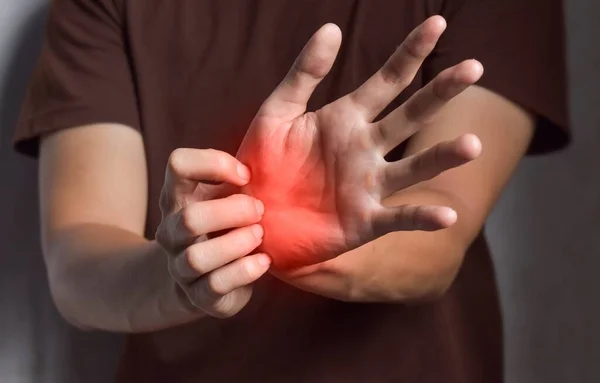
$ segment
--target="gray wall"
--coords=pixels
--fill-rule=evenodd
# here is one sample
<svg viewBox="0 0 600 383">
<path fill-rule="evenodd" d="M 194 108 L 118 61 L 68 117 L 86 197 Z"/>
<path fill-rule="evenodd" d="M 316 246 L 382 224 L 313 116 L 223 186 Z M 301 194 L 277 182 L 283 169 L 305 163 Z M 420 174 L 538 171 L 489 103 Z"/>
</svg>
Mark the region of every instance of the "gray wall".
<svg viewBox="0 0 600 383">
<path fill-rule="evenodd" d="M 600 237 L 597 233 L 600 228 L 600 198 L 600 46 L 597 41 L 600 34 L 600 2 L 585 0 L 567 0 L 567 16 L 571 118 L 574 131 L 574 143 L 566 152 L 546 157 L 525 160 L 490 219 L 487 230 L 494 253 L 505 320 L 507 382 L 570 382 L 600 382 L 600 285 L 596 273 L 600 266 Z"/>
<path fill-rule="evenodd" d="M 487 229 L 495 256 L 505 320 L 507 382 L 546 383 L 592 383 L 600 380 L 600 305 L 596 302 L 600 295 L 593 278 L 600 267 L 600 242 L 594 231 L 599 225 L 596 218 L 600 213 L 600 74 L 600 51 L 592 36 L 600 36 L 600 4 L 582 0 L 570 0 L 568 6 L 571 99 L 575 138 L 574 146 L 563 153 L 525 160 L 493 214 Z M 84 334 L 69 328 L 56 314 L 49 297 L 38 238 L 35 162 L 11 153 L 10 140 L 21 97 L 40 45 L 46 0 L 0 0 L 0 213 L 0 242 L 4 247 L 0 272 L 0 381 L 8 383 L 34 382 L 44 383 L 109 382 L 121 341 L 119 337 L 102 334 Z"/>
<path fill-rule="evenodd" d="M 24 89 L 38 54 L 47 7 L 47 0 L 0 0 L 0 222 L 0 241 L 2 245 L 0 275 L 0 383 L 105 383 L 111 381 L 119 350 L 119 338 L 110 335 L 81 333 L 67 326 L 57 314 L 50 299 L 38 237 L 36 162 L 12 153 L 10 145 L 13 131 Z"/>
</svg>

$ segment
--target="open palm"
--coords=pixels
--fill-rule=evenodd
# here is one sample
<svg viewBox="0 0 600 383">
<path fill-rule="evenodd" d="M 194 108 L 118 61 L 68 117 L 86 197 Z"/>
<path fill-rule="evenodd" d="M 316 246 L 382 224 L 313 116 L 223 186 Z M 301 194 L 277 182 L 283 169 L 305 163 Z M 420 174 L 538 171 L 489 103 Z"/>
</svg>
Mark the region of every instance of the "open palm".
<svg viewBox="0 0 600 383">
<path fill-rule="evenodd" d="M 443 206 L 412 206 L 384 207 L 382 200 L 395 192 L 431 178 L 448 169 L 469 162 L 478 156 L 481 148 L 477 138 L 469 135 L 437 145 L 425 151 L 396 162 L 388 162 L 383 158 L 388 152 L 413 134 L 450 100 L 479 79 L 482 73 L 482 66 L 474 60 L 466 61 L 441 73 L 405 103 L 380 121 L 372 122 L 394 98 L 412 81 L 426 56 L 431 52 L 445 27 L 445 21 L 437 16 L 429 19 L 412 32 L 381 69 L 355 91 L 314 112 L 306 112 L 306 105 L 314 89 L 330 70 L 341 46 L 341 31 L 333 24 L 324 25 L 308 42 L 286 77 L 261 107 L 249 129 L 236 156 L 252 170 L 252 180 L 242 191 L 261 200 L 266 207 L 262 222 L 265 232 L 261 250 L 271 256 L 274 268 L 286 270 L 326 261 L 393 231 L 408 230 L 438 230 L 452 225 L 456 219 L 455 211 Z"/>
</svg>

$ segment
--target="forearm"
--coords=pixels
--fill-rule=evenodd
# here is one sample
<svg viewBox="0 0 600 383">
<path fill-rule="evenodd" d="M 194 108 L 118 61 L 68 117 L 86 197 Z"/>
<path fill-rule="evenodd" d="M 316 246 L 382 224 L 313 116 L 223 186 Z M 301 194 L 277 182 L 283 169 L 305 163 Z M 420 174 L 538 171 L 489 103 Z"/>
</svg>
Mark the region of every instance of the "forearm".
<svg viewBox="0 0 600 383">
<path fill-rule="evenodd" d="M 331 261 L 299 270 L 291 274 L 278 276 L 287 282 L 301 289 L 334 299 L 357 302 L 383 302 L 412 303 L 431 300 L 441 296 L 451 284 L 460 266 L 465 253 L 454 246 L 446 243 L 444 236 L 426 237 L 433 233 L 408 232 L 390 234 L 359 248 L 346 253 Z"/>
<path fill-rule="evenodd" d="M 375 241 L 368 247 L 356 250 L 356 254 L 346 260 L 340 259 L 339 266 L 335 267 L 341 277 L 345 276 L 351 280 L 353 288 L 348 298 L 353 301 L 417 303 L 438 298 L 443 295 L 452 283 L 460 267 L 465 251 L 455 244 L 449 233 L 403 232 L 390 234 Z"/>
<path fill-rule="evenodd" d="M 167 254 L 153 241 L 149 241 L 136 234 L 114 227 L 92 224 L 82 224 L 57 231 L 45 247 L 45 252 L 52 295 L 59 310 L 65 318 L 78 327 L 118 332 L 144 332 L 170 327 L 197 319 L 202 315 L 192 309 L 169 275 L 167 264 Z"/>
</svg>

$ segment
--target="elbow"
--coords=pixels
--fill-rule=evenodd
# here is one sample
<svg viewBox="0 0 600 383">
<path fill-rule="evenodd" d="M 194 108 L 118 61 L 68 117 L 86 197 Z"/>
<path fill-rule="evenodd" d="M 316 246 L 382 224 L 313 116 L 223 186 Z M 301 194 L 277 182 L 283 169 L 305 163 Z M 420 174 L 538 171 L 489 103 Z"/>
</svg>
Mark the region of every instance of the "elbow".
<svg viewBox="0 0 600 383">
<path fill-rule="evenodd" d="M 97 329 L 86 323 L 81 314 L 81 310 L 77 310 L 77 299 L 75 294 L 78 290 L 75 279 L 78 273 L 73 272 L 73 268 L 69 266 L 68 257 L 61 251 L 60 242 L 46 233 L 42 238 L 42 249 L 46 268 L 48 285 L 51 299 L 58 313 L 68 324 L 82 331 L 89 332 Z"/>
<path fill-rule="evenodd" d="M 73 311 L 69 310 L 66 305 L 62 305 L 58 302 L 56 298 L 53 297 L 53 300 L 58 312 L 63 319 L 71 326 L 82 332 L 90 332 L 97 331 L 98 329 L 82 322 Z"/>
<path fill-rule="evenodd" d="M 51 298 L 57 311 L 64 320 L 70 325 L 82 331 L 93 331 L 97 329 L 87 323 L 81 314 L 81 310 L 78 310 L 78 303 L 75 294 L 78 290 L 76 286 L 76 281 L 73 280 L 76 273 L 71 272 L 64 257 L 57 256 L 51 252 L 46 248 L 44 252 L 48 284 Z"/>
<path fill-rule="evenodd" d="M 72 296 L 73 288 L 69 287 L 71 285 L 66 277 L 64 279 L 64 274 L 48 270 L 48 278 L 51 298 L 55 307 L 62 318 L 70 325 L 81 331 L 89 332 L 97 330 L 93 326 L 86 324 L 84 320 L 76 309 L 76 305 Z"/>
</svg>

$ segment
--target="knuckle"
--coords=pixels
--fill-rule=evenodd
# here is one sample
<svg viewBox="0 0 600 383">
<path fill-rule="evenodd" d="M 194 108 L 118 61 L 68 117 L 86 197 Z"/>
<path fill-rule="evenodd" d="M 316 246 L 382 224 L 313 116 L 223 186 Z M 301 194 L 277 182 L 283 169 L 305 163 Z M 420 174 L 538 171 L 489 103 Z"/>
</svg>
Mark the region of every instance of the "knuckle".
<svg viewBox="0 0 600 383">
<path fill-rule="evenodd" d="M 191 303 L 196 307 L 212 315 L 214 310 L 213 309 L 214 303 L 218 301 L 222 298 L 212 291 L 210 289 L 208 282 L 208 276 L 204 276 L 195 284 L 191 285 L 187 288 L 186 293 Z"/>
<path fill-rule="evenodd" d="M 428 219 L 428 211 L 426 207 L 424 206 L 416 206 L 414 207 L 413 218 L 413 225 L 418 229 L 424 229 L 427 227 Z"/>
<path fill-rule="evenodd" d="M 227 280 L 232 277 L 229 272 L 221 270 L 220 272 L 210 274 L 206 280 L 206 290 L 210 297 L 221 297 L 225 295 L 229 292 Z"/>
<path fill-rule="evenodd" d="M 241 252 L 254 246 L 257 240 L 252 231 L 249 227 L 237 229 L 227 234 L 227 247 L 232 250 L 234 249 L 238 252 Z"/>
<path fill-rule="evenodd" d="M 418 206 L 410 204 L 411 205 L 406 205 L 400 212 L 401 215 L 406 217 L 409 224 L 414 228 L 418 227 Z"/>
<path fill-rule="evenodd" d="M 385 64 L 381 71 L 381 76 L 384 82 L 384 83 L 400 87 L 408 87 L 413 80 L 404 76 L 402 68 L 401 68 L 394 64 L 394 62 L 390 60 L 389 62 Z"/>
<path fill-rule="evenodd" d="M 242 284 L 247 284 L 252 282 L 255 277 L 257 273 L 257 268 L 254 260 L 250 258 L 246 258 L 239 269 L 236 276 L 238 280 Z"/>
<path fill-rule="evenodd" d="M 197 286 L 188 286 L 190 287 L 183 288 L 186 295 L 190 303 L 195 307 L 203 311 L 205 311 L 206 304 L 205 299 L 204 293 L 199 290 Z"/>
<path fill-rule="evenodd" d="M 206 276 L 205 281 L 205 292 L 211 299 L 220 300 L 228 296 L 230 296 L 233 291 L 252 282 L 256 273 L 256 267 L 252 266 L 252 262 L 240 262 L 236 267 L 229 270 L 220 270 Z"/>
<path fill-rule="evenodd" d="M 227 197 L 232 204 L 239 204 L 241 205 L 248 202 L 248 201 L 252 198 L 248 196 L 243 194 L 233 194 Z"/>
<path fill-rule="evenodd" d="M 415 174 L 420 172 L 423 169 L 424 165 L 424 153 L 419 153 L 412 158 L 410 159 L 409 164 L 410 171 Z"/>
<path fill-rule="evenodd" d="M 237 248 L 244 249 L 249 249 L 255 247 L 258 241 L 258 240 L 251 228 L 245 228 L 237 233 L 239 233 L 234 240 L 234 244 Z"/>
<path fill-rule="evenodd" d="M 423 110 L 423 107 L 418 100 L 413 99 L 409 99 L 407 103 L 401 106 L 404 113 L 404 115 L 407 125 L 411 126 L 412 124 L 414 130 L 414 126 L 420 123 L 424 123 L 422 114 Z"/>
<path fill-rule="evenodd" d="M 228 318 L 234 316 L 244 308 L 249 301 L 252 295 L 252 286 L 244 286 L 233 291 L 213 302 L 211 311 L 213 316 L 221 318 Z"/>
<path fill-rule="evenodd" d="M 182 175 L 183 171 L 185 168 L 189 158 L 189 152 L 185 149 L 180 148 L 173 150 L 170 155 L 168 161 L 168 170 L 174 174 L 178 175 Z"/>
<path fill-rule="evenodd" d="M 398 76 L 394 82 L 393 83 L 396 87 L 404 89 L 409 87 L 413 81 L 415 76 L 411 76 L 404 73 L 399 69 L 397 69 L 396 77 L 397 76 Z"/>
<path fill-rule="evenodd" d="M 420 61 L 425 59 L 428 53 L 428 47 L 424 45 L 423 39 L 424 37 L 422 33 L 418 32 L 414 35 L 409 36 L 402 45 L 402 50 L 404 54 L 414 60 Z"/>
<path fill-rule="evenodd" d="M 186 291 L 185 284 L 181 284 L 180 281 L 180 277 L 177 266 L 176 258 L 172 257 L 168 257 L 167 269 L 170 277 L 178 283 L 179 287 Z"/>
<path fill-rule="evenodd" d="M 167 173 L 167 177 L 165 181 L 165 184 L 162 189 L 159 196 L 159 201 L 158 203 L 160 211 L 163 216 L 187 205 L 188 203 L 187 199 L 184 195 L 180 195 L 175 191 L 170 189 L 169 184 L 169 176 Z"/>
<path fill-rule="evenodd" d="M 433 177 L 441 172 L 444 162 L 442 157 L 441 148 L 438 144 L 428 149 L 427 149 L 416 155 L 410 160 L 409 164 L 411 172 L 419 179 L 425 179 Z"/>
<path fill-rule="evenodd" d="M 257 215 L 257 211 L 256 200 L 249 196 L 241 194 L 237 194 L 229 197 L 232 204 L 236 206 L 240 214 L 243 214 L 250 217 Z"/>
<path fill-rule="evenodd" d="M 161 191 L 159 198 L 159 206 L 160 210 L 163 215 L 169 210 L 171 205 L 170 203 L 170 199 L 167 191 L 164 187 Z"/>
<path fill-rule="evenodd" d="M 196 272 L 200 275 L 204 275 L 207 271 L 205 265 L 204 258 L 205 260 L 205 253 L 201 249 L 197 247 L 191 246 L 186 249 L 182 255 L 187 266 L 187 267 Z"/>
<path fill-rule="evenodd" d="M 213 149 L 207 149 L 207 155 L 212 163 L 213 167 L 217 173 L 223 173 L 227 172 L 227 170 L 231 168 L 230 164 L 231 162 L 229 156 L 223 152 Z"/>
<path fill-rule="evenodd" d="M 168 248 L 169 240 L 166 228 L 164 222 L 161 222 L 158 227 L 155 234 L 155 239 L 159 245 L 160 245 L 164 248 Z"/>
<path fill-rule="evenodd" d="M 220 156 L 223 152 L 220 151 L 213 148 L 206 148 L 208 149 L 203 149 L 203 153 L 206 154 L 204 155 L 210 159 L 215 158 Z"/>
<path fill-rule="evenodd" d="M 445 158 L 444 153 L 445 152 L 443 144 L 439 144 L 434 146 L 431 150 L 432 151 L 431 156 L 432 157 L 431 161 L 436 170 L 441 171 L 445 165 L 444 156 Z"/>
<path fill-rule="evenodd" d="M 453 90 L 456 88 L 454 78 L 450 76 L 451 72 L 443 72 L 435 78 L 432 82 L 431 87 L 431 92 L 433 97 L 439 102 L 443 103 L 449 101 L 453 96 Z"/>
<path fill-rule="evenodd" d="M 233 317 L 242 308 L 238 309 L 236 308 L 237 304 L 236 305 L 234 294 L 228 294 L 215 301 L 212 306 L 211 313 L 214 317 L 223 319 Z"/>
<path fill-rule="evenodd" d="M 187 232 L 191 234 L 195 234 L 202 219 L 201 214 L 196 204 L 192 204 L 185 207 L 181 210 L 179 218 L 179 226 Z"/>
</svg>

